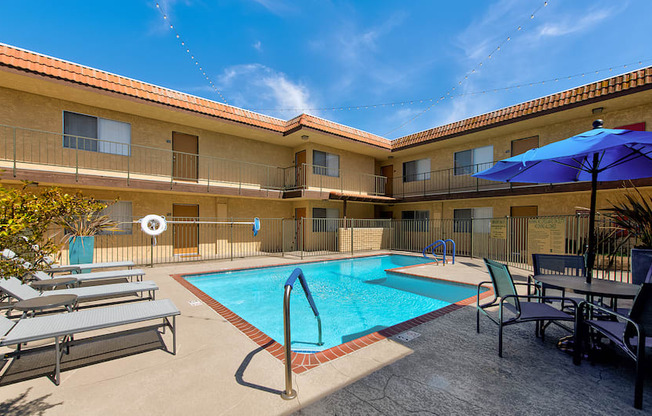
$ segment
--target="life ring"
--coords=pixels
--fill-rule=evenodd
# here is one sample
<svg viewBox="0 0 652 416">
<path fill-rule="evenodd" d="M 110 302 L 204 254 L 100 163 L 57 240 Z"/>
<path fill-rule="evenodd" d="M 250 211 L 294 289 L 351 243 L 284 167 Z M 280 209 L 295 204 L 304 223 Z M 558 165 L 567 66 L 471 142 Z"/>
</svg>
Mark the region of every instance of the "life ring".
<svg viewBox="0 0 652 416">
<path fill-rule="evenodd" d="M 141 227 L 142 231 L 151 236 L 157 236 L 163 233 L 167 228 L 167 223 L 164 217 L 154 214 L 150 214 L 141 219 Z"/>
</svg>

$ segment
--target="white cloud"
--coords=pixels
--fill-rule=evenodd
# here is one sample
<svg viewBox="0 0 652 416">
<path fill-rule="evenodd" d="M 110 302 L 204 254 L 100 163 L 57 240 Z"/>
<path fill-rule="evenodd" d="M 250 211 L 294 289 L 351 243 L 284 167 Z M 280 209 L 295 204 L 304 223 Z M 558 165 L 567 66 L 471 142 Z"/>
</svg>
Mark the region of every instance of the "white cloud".
<svg viewBox="0 0 652 416">
<path fill-rule="evenodd" d="M 258 51 L 262 51 L 262 44 L 260 40 L 256 40 L 252 45 L 252 47 Z"/>
<path fill-rule="evenodd" d="M 312 97 L 309 89 L 305 84 L 291 80 L 285 73 L 277 71 L 262 64 L 255 63 L 232 66 L 224 70 L 223 74 L 218 78 L 218 88 L 228 97 L 230 103 L 239 107 L 257 109 L 297 109 L 294 113 L 301 113 L 308 109 L 317 107 Z M 288 118 L 288 111 L 264 111 L 264 113 L 283 118 Z"/>
<path fill-rule="evenodd" d="M 549 37 L 562 36 L 587 30 L 595 26 L 608 18 L 613 16 L 615 11 L 614 9 L 599 9 L 601 10 L 588 11 L 586 15 L 578 19 L 574 16 L 569 15 L 562 18 L 553 23 L 545 23 L 538 29 L 537 34 L 541 37 Z"/>
</svg>

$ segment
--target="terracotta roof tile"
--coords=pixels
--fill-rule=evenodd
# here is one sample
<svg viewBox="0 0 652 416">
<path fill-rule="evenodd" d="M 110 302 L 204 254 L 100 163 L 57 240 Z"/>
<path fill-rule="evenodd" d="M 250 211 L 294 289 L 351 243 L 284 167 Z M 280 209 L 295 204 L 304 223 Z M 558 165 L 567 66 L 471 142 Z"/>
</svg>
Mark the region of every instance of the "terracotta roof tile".
<svg viewBox="0 0 652 416">
<path fill-rule="evenodd" d="M 304 126 L 324 131 L 348 139 L 382 147 L 389 149 L 391 145 L 390 141 L 363 131 L 324 120 L 315 116 L 299 117 L 298 124 L 294 120 L 286 121 L 202 98 L 109 73 L 47 56 L 24 50 L 0 43 L 0 65 L 64 80 L 178 108 L 242 123 L 286 134 L 291 127 Z"/>
<path fill-rule="evenodd" d="M 437 140 L 443 140 L 452 135 L 478 128 L 486 128 L 502 122 L 518 121 L 519 118 L 555 109 L 600 97 L 606 99 L 608 95 L 626 91 L 638 87 L 645 87 L 652 88 L 652 66 L 642 69 L 560 92 L 526 102 L 442 126 L 398 138 L 392 142 L 392 149 L 396 150 L 422 143 Z"/>
</svg>

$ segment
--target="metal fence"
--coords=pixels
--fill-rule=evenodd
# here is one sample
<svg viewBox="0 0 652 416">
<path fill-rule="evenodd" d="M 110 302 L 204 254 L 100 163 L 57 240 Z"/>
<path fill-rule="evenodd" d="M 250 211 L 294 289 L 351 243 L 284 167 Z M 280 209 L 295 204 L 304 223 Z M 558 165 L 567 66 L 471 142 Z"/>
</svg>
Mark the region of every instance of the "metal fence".
<svg viewBox="0 0 652 416">
<path fill-rule="evenodd" d="M 155 246 L 151 246 L 151 238 L 140 230 L 140 225 L 131 218 L 124 219 L 125 231 L 118 234 L 100 235 L 95 237 L 94 262 L 131 260 L 141 265 L 204 260 L 231 259 L 259 256 L 285 256 L 303 258 L 332 254 L 346 255 L 375 250 L 394 250 L 420 253 L 426 246 L 440 239 L 454 239 L 457 256 L 480 258 L 485 257 L 506 263 L 515 267 L 532 270 L 531 257 L 532 253 L 584 254 L 588 241 L 588 217 L 580 215 L 571 216 L 478 218 L 466 219 L 420 220 L 314 218 L 289 219 L 271 218 L 261 219 L 261 229 L 257 236 L 253 236 L 250 226 L 228 224 L 232 221 L 248 221 L 244 219 L 188 218 L 169 218 L 183 223 L 169 225 L 167 231 L 157 237 Z M 636 244 L 624 231 L 615 227 L 605 218 L 597 218 L 598 246 L 596 256 L 595 277 L 620 281 L 630 281 L 630 249 Z M 53 229 L 50 235 L 59 238 L 65 233 L 60 229 Z M 60 261 L 67 264 L 67 252 L 64 247 Z M 435 252 L 441 254 L 441 248 Z"/>
</svg>

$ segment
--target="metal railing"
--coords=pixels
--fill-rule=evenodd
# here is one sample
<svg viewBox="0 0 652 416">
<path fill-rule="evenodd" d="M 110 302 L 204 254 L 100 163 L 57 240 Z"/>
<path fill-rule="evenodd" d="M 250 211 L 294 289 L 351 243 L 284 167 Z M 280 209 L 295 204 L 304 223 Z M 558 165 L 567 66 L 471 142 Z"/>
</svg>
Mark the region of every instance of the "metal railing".
<svg viewBox="0 0 652 416">
<path fill-rule="evenodd" d="M 304 275 L 300 268 L 296 268 L 286 282 L 284 286 L 283 313 L 284 338 L 285 360 L 285 390 L 281 393 L 281 397 L 286 400 L 294 399 L 298 394 L 292 387 L 292 366 L 291 343 L 290 301 L 292 289 L 297 279 L 299 280 L 313 313 L 317 320 L 318 332 L 318 340 L 317 345 L 323 345 L 322 334 L 322 322 L 317 308 Z"/>
<path fill-rule="evenodd" d="M 378 175 L 329 169 L 320 166 L 303 164 L 297 167 L 283 167 L 177 151 L 154 147 L 54 132 L 4 125 L 0 125 L 0 161 L 5 162 L 0 167 L 12 171 L 15 177 L 18 169 L 41 169 L 45 166 L 56 166 L 61 173 L 74 174 L 77 182 L 81 175 L 99 175 L 122 179 L 128 187 L 134 180 L 162 181 L 171 183 L 194 183 L 205 186 L 208 191 L 212 187 L 224 187 L 237 188 L 241 194 L 243 189 L 277 190 L 306 189 L 332 190 L 373 195 L 384 195 L 386 178 Z"/>
<path fill-rule="evenodd" d="M 498 189 L 503 189 L 526 186 L 538 186 L 535 184 L 523 184 L 499 182 L 476 178 L 471 175 L 489 168 L 493 166 L 495 162 L 486 163 L 463 166 L 409 175 L 394 177 L 391 181 L 391 192 L 388 192 L 388 196 L 399 198 L 468 192 L 475 192 Z"/>
<path fill-rule="evenodd" d="M 186 224 L 171 224 L 167 231 L 157 237 L 157 245 L 152 249 L 149 237 L 140 230 L 140 225 L 131 223 L 135 218 L 121 219 L 126 228 L 119 234 L 99 235 L 95 238 L 94 261 L 99 262 L 130 260 L 142 265 L 167 263 L 188 261 L 230 259 L 258 256 L 282 256 L 302 258 L 332 254 L 351 254 L 381 250 L 391 250 L 421 253 L 425 247 L 433 241 L 451 239 L 456 242 L 456 256 L 481 258 L 485 257 L 517 267 L 532 270 L 531 257 L 532 253 L 584 254 L 588 241 L 588 217 L 581 215 L 566 216 L 414 220 L 320 218 L 283 219 L 279 218 L 262 218 L 260 231 L 256 237 L 252 235 L 251 227 L 198 223 L 192 219 Z M 598 240 L 594 277 L 622 281 L 630 281 L 630 250 L 637 242 L 629 238 L 626 232 L 614 226 L 607 218 L 597 217 Z M 206 221 L 244 221 L 252 219 L 201 218 Z M 50 235 L 58 239 L 63 235 L 63 230 L 52 228 Z M 64 246 L 60 262 L 67 264 L 67 251 Z M 443 248 L 439 247 L 433 252 L 443 255 Z"/>
<path fill-rule="evenodd" d="M 349 171 L 304 163 L 303 164 L 286 168 L 285 178 L 287 188 L 302 189 L 312 189 L 322 191 L 333 191 L 346 192 L 370 195 L 385 195 L 387 179 L 386 177 L 362 172 Z"/>
</svg>

